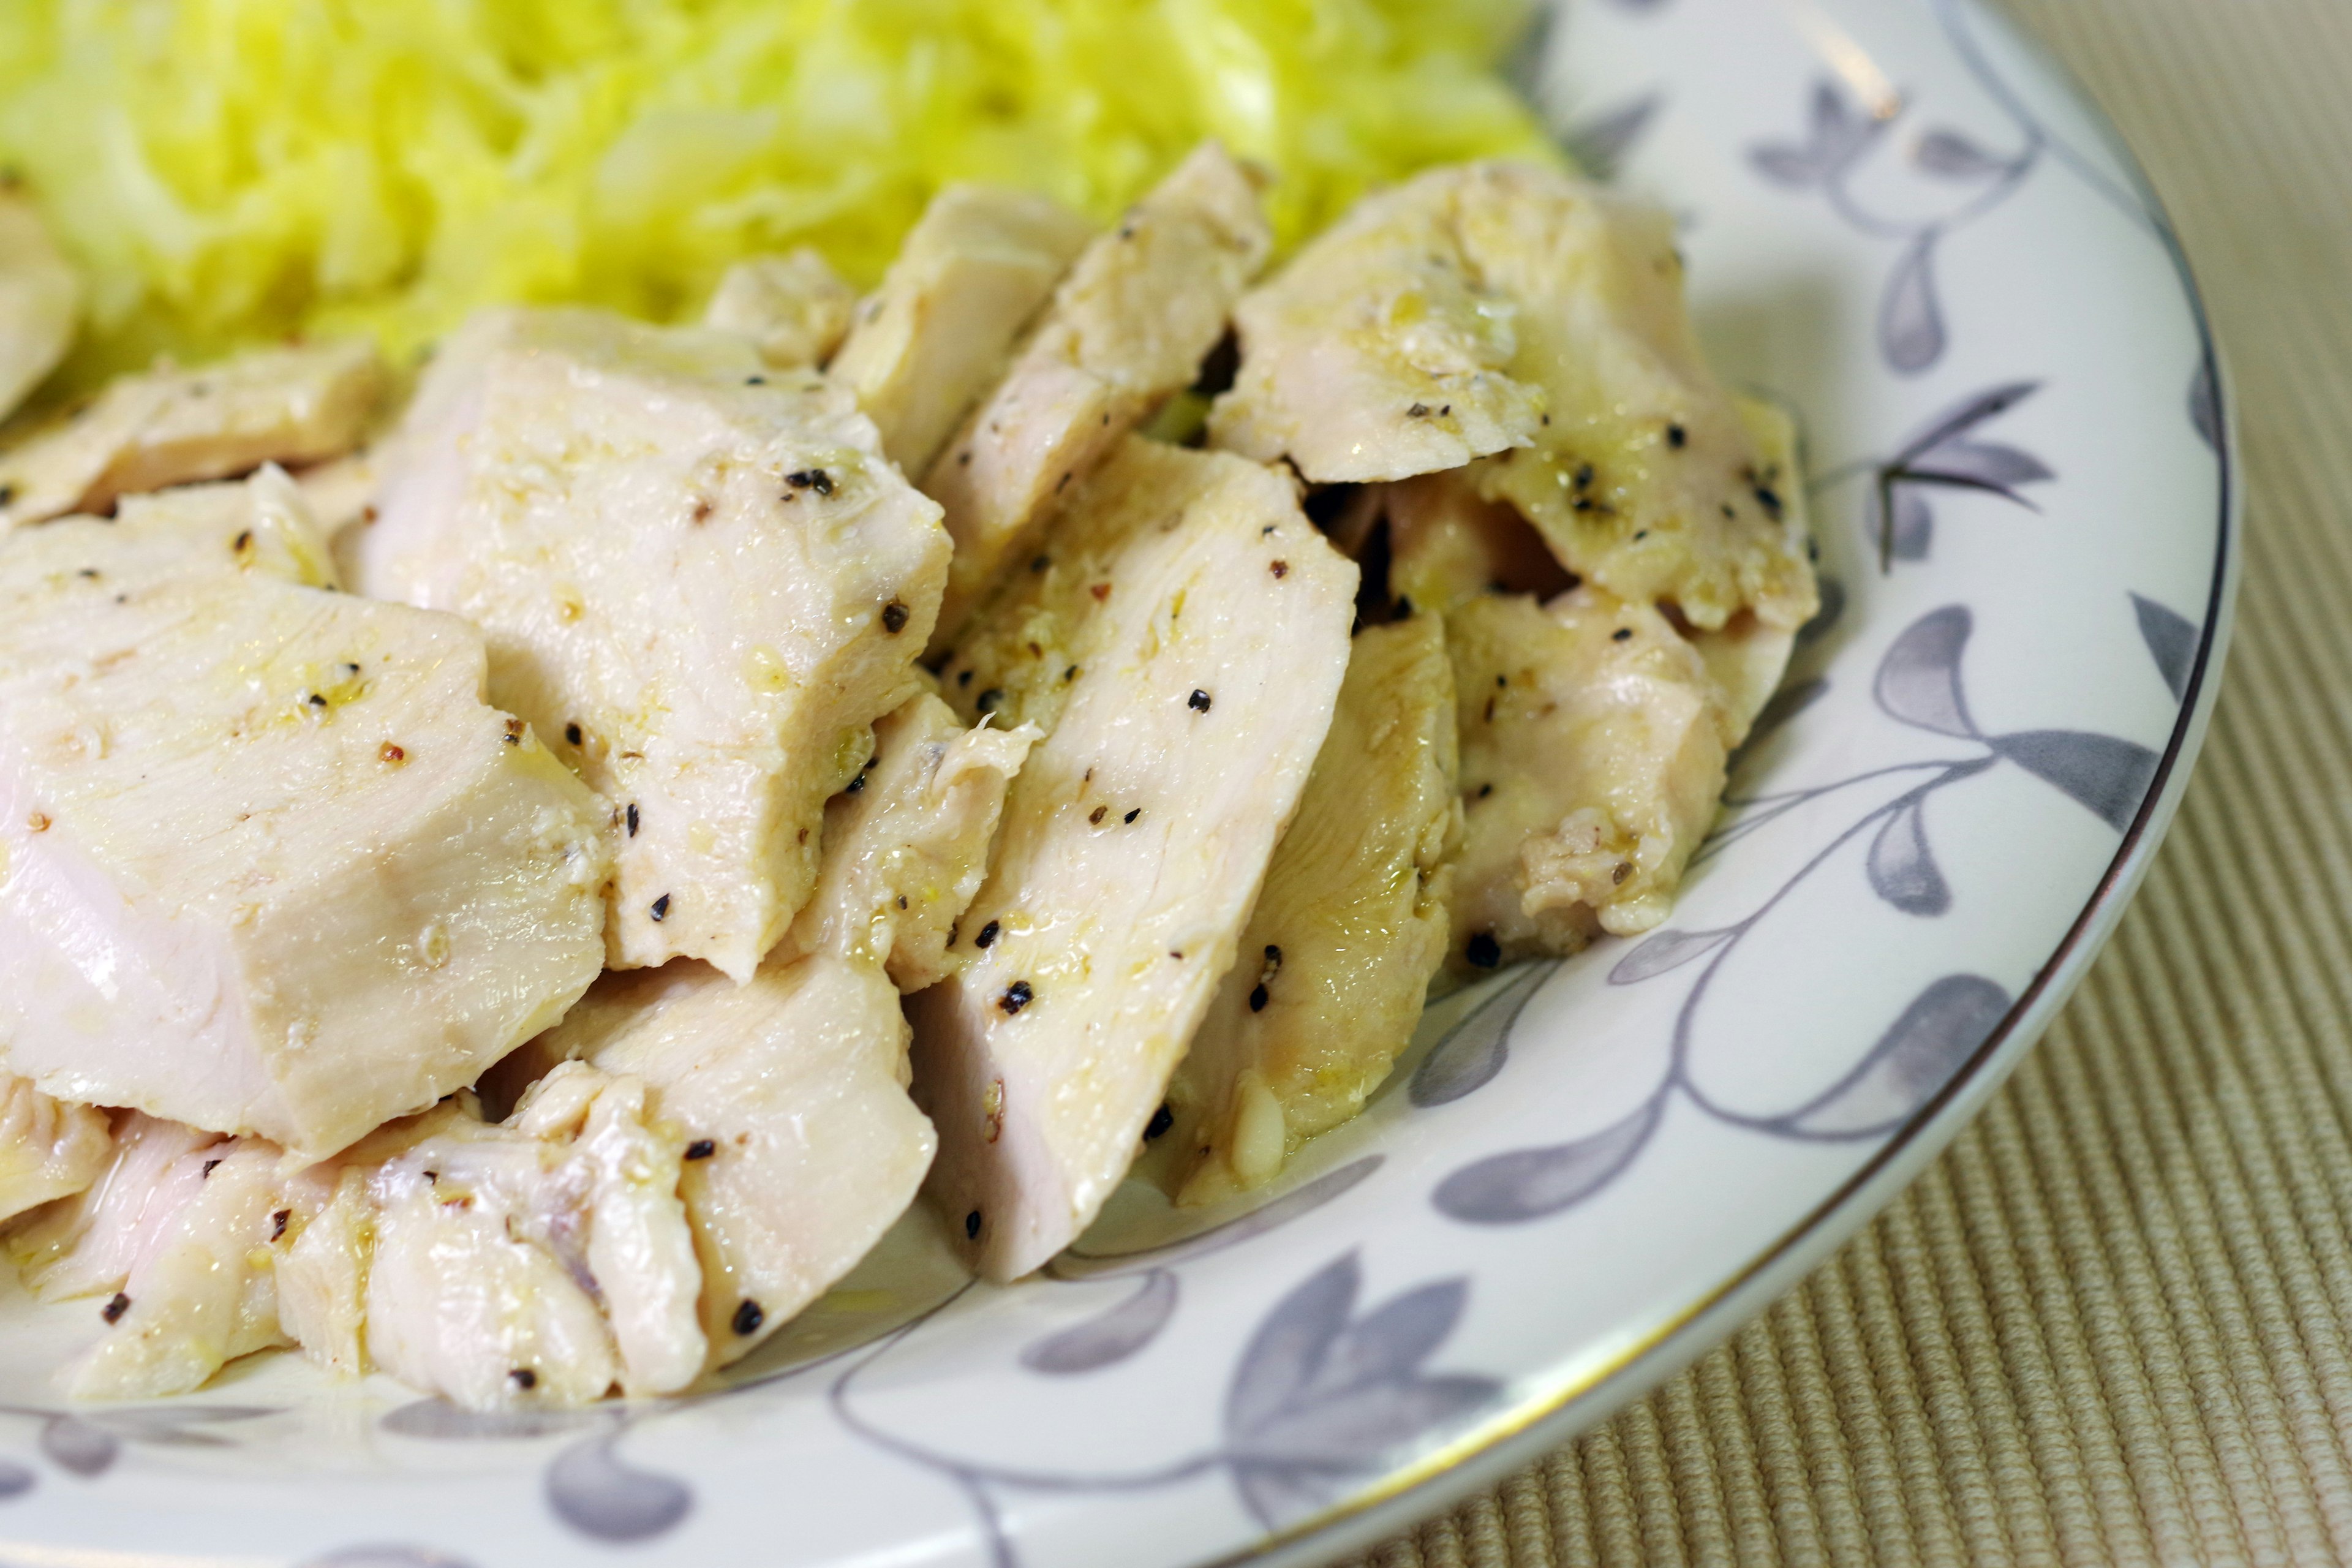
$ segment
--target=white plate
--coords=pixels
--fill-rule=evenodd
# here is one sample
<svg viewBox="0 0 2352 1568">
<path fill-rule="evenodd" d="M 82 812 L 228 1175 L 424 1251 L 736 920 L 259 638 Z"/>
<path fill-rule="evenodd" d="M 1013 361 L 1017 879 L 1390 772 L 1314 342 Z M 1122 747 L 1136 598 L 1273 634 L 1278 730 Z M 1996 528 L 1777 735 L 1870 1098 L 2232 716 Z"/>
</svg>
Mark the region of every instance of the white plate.
<svg viewBox="0 0 2352 1568">
<path fill-rule="evenodd" d="M 1307 1152 L 1284 1196 L 1187 1241 L 1174 1215 L 1131 1193 L 1052 1278 L 1006 1290 L 964 1287 L 915 1224 L 718 1394 L 562 1417 L 472 1419 L 384 1384 L 330 1388 L 291 1357 L 257 1358 L 200 1396 L 149 1408 L 60 1409 L 46 1368 L 98 1329 L 95 1310 L 0 1300 L 0 1559 L 18 1564 L 138 1562 L 537 1564 L 1001 1565 L 1137 1568 L 1328 1557 L 1500 1475 L 1655 1383 L 1786 1288 L 1916 1172 L 2026 1050 L 2112 926 L 2178 799 L 2215 686 L 2232 587 L 2231 491 L 2214 358 L 2177 243 L 2126 155 L 2053 69 L 1970 0 L 1582 0 L 1553 29 L 1531 74 L 1587 161 L 1681 212 L 1705 338 L 1727 373 L 1786 397 L 1803 414 L 1831 605 L 1734 785 L 1735 805 L 1667 930 L 1453 999 L 1364 1119 Z"/>
</svg>

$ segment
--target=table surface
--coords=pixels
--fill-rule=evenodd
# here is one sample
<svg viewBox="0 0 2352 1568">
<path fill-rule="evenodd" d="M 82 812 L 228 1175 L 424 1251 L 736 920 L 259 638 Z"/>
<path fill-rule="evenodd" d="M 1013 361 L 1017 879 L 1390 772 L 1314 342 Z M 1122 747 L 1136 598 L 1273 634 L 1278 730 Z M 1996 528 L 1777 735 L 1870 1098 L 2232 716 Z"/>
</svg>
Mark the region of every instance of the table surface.
<svg viewBox="0 0 2352 1568">
<path fill-rule="evenodd" d="M 2041 1047 L 1949 1152 L 1878 1221 L 1765 1317 L 1639 1405 L 1499 1488 L 1360 1559 L 1354 1568 L 1543 1568 L 1581 1563 L 2352 1563 L 2352 0 L 2008 0 L 2009 9 L 2075 70 L 2140 154 L 2184 236 L 2235 380 L 2249 498 L 2238 628 L 2210 740 L 2177 823 L 2116 939 Z"/>
</svg>

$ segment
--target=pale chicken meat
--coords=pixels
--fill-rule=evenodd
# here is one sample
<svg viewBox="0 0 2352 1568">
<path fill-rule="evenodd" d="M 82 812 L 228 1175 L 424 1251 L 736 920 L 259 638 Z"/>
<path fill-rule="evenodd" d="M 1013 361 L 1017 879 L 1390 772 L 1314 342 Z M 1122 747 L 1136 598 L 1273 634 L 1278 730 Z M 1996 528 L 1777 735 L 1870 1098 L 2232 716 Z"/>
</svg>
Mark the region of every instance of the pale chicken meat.
<svg viewBox="0 0 2352 1568">
<path fill-rule="evenodd" d="M 1167 1100 L 1170 1184 L 1186 1204 L 1211 1202 L 1267 1183 L 1306 1141 L 1353 1117 L 1410 1042 L 1449 942 L 1448 907 L 1464 815 L 1456 793 L 1455 692 L 1440 616 L 1426 611 L 1397 623 L 1364 628 L 1354 637 L 1334 717 L 1292 823 L 1275 851 L 1235 961 L 1170 1084 Z"/>
<path fill-rule="evenodd" d="M 110 1121 L 104 1111 L 89 1107 L 61 1102 L 45 1094 L 26 1079 L 0 1073 L 0 1226 L 38 1206 L 81 1193 L 101 1173 L 112 1157 Z"/>
<path fill-rule="evenodd" d="M 1020 336 L 1094 232 L 1086 221 L 1049 199 L 1016 191 L 959 184 L 940 190 L 907 237 L 877 292 L 860 305 L 849 335 L 827 368 L 877 423 L 885 453 L 908 475 L 921 475 L 964 416 L 1003 374 Z"/>
<path fill-rule="evenodd" d="M 122 1113 L 104 1169 L 83 1193 L 37 1215 L 8 1243 L 30 1288 L 47 1300 L 100 1297 L 98 1337 L 62 1379 L 68 1393 L 79 1398 L 143 1398 L 191 1392 L 235 1358 L 287 1342 L 278 1325 L 269 1247 L 284 1224 L 279 1149 L 257 1140 L 228 1140 L 134 1113 Z"/>
<path fill-rule="evenodd" d="M 0 452 L 0 530 L 77 511 L 104 512 L 122 495 L 239 475 L 272 461 L 289 466 L 326 461 L 355 447 L 388 386 L 387 373 L 373 344 L 363 339 L 254 351 L 191 371 L 166 365 L 112 382 L 88 407 Z"/>
<path fill-rule="evenodd" d="M 1662 612 L 1585 585 L 1541 604 L 1529 595 L 1488 595 L 1462 605 L 1447 619 L 1457 694 L 1465 838 L 1456 874 L 1452 959 L 1458 967 L 1490 968 L 1505 959 L 1577 951 L 1601 931 L 1631 936 L 1663 921 L 1690 857 L 1707 831 L 1724 785 L 1728 728 L 1703 659 Z"/>
<path fill-rule="evenodd" d="M 1074 488 L 1059 526 L 988 610 L 947 668 L 946 689 L 967 715 L 1039 724 L 1047 733 L 1013 784 L 992 866 L 950 949 L 962 967 L 911 1000 L 918 1095 L 940 1130 L 932 1191 L 982 1273 L 1000 1281 L 1030 1273 L 1078 1235 L 1128 1170 L 1174 1069 L 1229 968 L 1262 879 L 1328 731 L 1346 665 L 1357 574 L 1305 518 L 1290 479 L 1231 455 L 1195 453 L 1130 437 L 1097 472 Z"/>
<path fill-rule="evenodd" d="M 803 247 L 787 253 L 756 256 L 732 265 L 724 273 L 705 310 L 704 325 L 747 338 L 770 365 L 782 369 L 824 363 L 841 344 L 849 329 L 857 300 L 855 291 L 813 248 Z"/>
<path fill-rule="evenodd" d="M 76 334 L 82 295 L 79 278 L 58 249 L 36 206 L 26 195 L 0 179 L 0 421 L 5 421 L 63 359 Z"/>
<path fill-rule="evenodd" d="M 926 691 L 876 724 L 875 753 L 857 780 L 828 805 L 819 891 L 779 953 L 826 951 L 883 966 L 899 990 L 910 993 L 936 982 L 949 972 L 948 941 L 981 884 L 1009 785 L 1040 733 L 1033 724 L 1008 731 L 992 728 L 986 719 L 969 730 L 944 700 Z"/>
<path fill-rule="evenodd" d="M 1367 198 L 1290 259 L 1277 275 L 1243 298 L 1233 313 L 1242 357 L 1235 381 L 1214 403 L 1208 424 L 1211 444 L 1265 461 L 1286 458 L 1311 482 L 1388 481 L 1459 468 L 1477 458 L 1532 443 L 1543 426 L 1545 392 L 1517 367 L 1518 300 L 1487 283 L 1458 226 L 1445 181 L 1432 176 Z"/>
<path fill-rule="evenodd" d="M 1008 564 L 1024 563 L 1064 493 L 1172 395 L 1192 383 L 1202 362 L 1223 333 L 1232 305 L 1271 250 L 1271 237 L 1251 175 L 1213 142 L 1199 148 L 1078 258 L 1003 377 L 932 459 L 922 484 L 943 506 L 955 552 L 935 643 L 946 647 Z"/>
<path fill-rule="evenodd" d="M 374 521 L 352 550 L 357 591 L 464 616 L 488 637 L 491 700 L 524 718 L 611 805 L 615 872 L 607 958 L 618 969 L 698 957 L 745 981 L 814 889 L 824 801 L 855 777 L 870 752 L 872 723 L 919 688 L 915 664 L 933 625 L 950 549 L 937 506 L 904 482 L 846 394 L 814 373 L 772 372 L 744 342 L 702 329 L 654 329 L 595 311 L 486 311 L 443 347 L 398 435 Z"/>
<path fill-rule="evenodd" d="M 605 810 L 517 720 L 485 704 L 482 638 L 455 617 L 351 598 L 271 576 L 262 521 L 242 550 L 220 515 L 234 495 L 157 500 L 192 511 L 184 574 L 173 575 L 173 535 L 139 510 L 121 524 L 49 524 L 0 549 L 0 1067 L 61 1100 L 129 1107 L 221 1132 L 261 1134 L 312 1158 L 331 1153 L 389 1119 L 434 1103 L 561 1016 L 596 974 L 603 954 Z"/>
<path fill-rule="evenodd" d="M 124 498 L 114 519 L 68 516 L 8 536 L 0 545 L 0 605 L 23 598 L 54 600 L 57 595 L 103 589 L 109 596 L 159 589 L 196 577 L 250 576 L 310 587 L 340 587 L 327 542 L 299 487 L 275 465 L 267 465 L 247 480 L 180 487 L 156 494 Z"/>
<path fill-rule="evenodd" d="M 504 1122 L 485 1122 L 461 1100 L 383 1137 L 388 1157 L 351 1161 L 364 1184 L 329 1207 L 315 1238 L 307 1228 L 289 1247 L 289 1283 L 302 1294 L 292 1325 L 331 1366 L 353 1354 L 348 1305 L 356 1298 L 365 1319 L 359 1339 L 368 1364 L 466 1407 L 587 1403 L 616 1386 L 633 1396 L 676 1393 L 701 1373 L 707 1348 L 696 1309 L 702 1280 L 678 1188 L 686 1140 L 677 1126 L 652 1114 L 646 1082 L 566 1062 L 532 1087 Z"/>
<path fill-rule="evenodd" d="M 701 1318 L 715 1366 L 744 1356 L 854 1266 L 913 1199 L 933 1156 L 934 1133 L 908 1096 L 907 1029 L 894 984 L 926 982 L 945 965 L 944 942 L 977 887 L 1007 788 L 1034 735 L 962 726 L 942 701 L 924 694 L 877 724 L 876 762 L 827 812 L 825 867 L 818 894 L 751 981 L 740 987 L 698 963 L 607 976 L 562 1025 L 517 1055 L 497 1077 L 509 1082 L 575 1058 L 647 1082 L 660 1113 L 688 1139 L 682 1193 L 704 1276 Z"/>
</svg>

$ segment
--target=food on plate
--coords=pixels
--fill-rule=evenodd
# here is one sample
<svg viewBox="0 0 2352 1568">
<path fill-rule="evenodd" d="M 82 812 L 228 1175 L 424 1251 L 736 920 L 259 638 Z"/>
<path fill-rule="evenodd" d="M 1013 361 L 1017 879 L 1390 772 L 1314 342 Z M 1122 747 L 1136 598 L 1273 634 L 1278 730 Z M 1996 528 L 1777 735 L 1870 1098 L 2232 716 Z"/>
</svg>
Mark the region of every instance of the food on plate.
<svg viewBox="0 0 2352 1568">
<path fill-rule="evenodd" d="M 1076 1237 L 1126 1173 L 1178 1062 L 1229 967 L 1275 846 L 1290 819 L 1331 719 L 1346 662 L 1358 574 L 1306 519 L 1292 479 L 1234 456 L 1190 452 L 1129 436 L 1102 467 L 1073 487 L 1054 526 L 981 614 L 944 669 L 945 688 L 962 712 L 1041 726 L 1045 735 L 1013 784 L 994 862 L 951 947 L 963 966 L 912 1000 L 917 1093 L 940 1131 L 931 1188 L 984 1276 L 1004 1281 L 1033 1271 Z"/>
<path fill-rule="evenodd" d="M 1279 840 L 1234 962 L 1168 1088 L 1168 1126 L 1154 1142 L 1171 1152 L 1171 1185 L 1183 1203 L 1206 1203 L 1266 1184 L 1306 1141 L 1353 1117 L 1412 1040 L 1431 979 L 1447 954 L 1454 859 L 1461 845 L 1454 683 L 1441 617 L 1426 611 L 1389 625 L 1365 627 L 1355 636 L 1333 719 L 1289 828 Z"/>
<path fill-rule="evenodd" d="M 975 403 L 1003 376 L 1021 335 L 1094 232 L 1085 220 L 1051 200 L 1022 192 L 971 185 L 951 185 L 936 195 L 911 230 L 875 293 L 865 301 L 839 353 L 826 367 L 877 425 L 886 454 L 911 477 L 926 475 L 940 448 Z"/>
<path fill-rule="evenodd" d="M 457 614 L 482 628 L 490 648 L 490 698 L 527 721 L 612 808 L 614 877 L 607 945 L 614 967 L 642 967 L 691 956 L 746 980 L 813 889 L 825 800 L 853 780 L 871 752 L 871 725 L 918 689 L 913 668 L 937 615 L 950 548 L 934 503 L 913 489 L 878 450 L 874 427 L 845 393 L 813 371 L 773 372 L 743 340 L 702 329 L 656 329 L 599 312 L 557 310 L 486 312 L 442 349 L 387 452 L 376 521 L 362 524 L 352 587 L 363 594 Z"/>
<path fill-rule="evenodd" d="M 1215 137 L 1279 176 L 1268 198 L 1276 232 L 1290 244 L 1325 226 L 1361 192 L 1437 163 L 1494 155 L 1559 161 L 1538 116 L 1494 68 L 1532 19 L 1529 0 L 1189 0 L 1181 7 L 1062 0 L 907 0 L 885 6 L 791 0 L 631 0 L 627 5 L 347 6 L 323 25 L 311 0 L 266 0 L 140 10 L 68 0 L 13 0 L 0 7 L 0 168 L 20 172 L 89 287 L 88 331 L 57 381 L 70 395 L 166 353 L 189 363 L 285 335 L 373 335 L 398 363 L 488 304 L 572 301 L 672 323 L 697 314 L 728 265 L 811 245 L 859 288 L 872 287 L 923 205 L 944 185 L 965 182 L 1044 192 L 1106 225 L 1202 138 Z"/>
<path fill-rule="evenodd" d="M 751 257 L 727 269 L 705 310 L 703 325 L 747 337 L 770 365 L 783 368 L 823 363 L 834 354 L 849 330 L 857 295 L 813 248 L 803 247 L 785 254 Z"/>
<path fill-rule="evenodd" d="M 77 511 L 105 512 L 120 496 L 248 472 L 266 461 L 293 466 L 337 458 L 357 445 L 387 385 L 384 367 L 371 344 L 347 340 L 315 345 L 255 350 L 191 371 L 165 365 L 114 382 L 90 405 L 0 453 L 0 531 Z"/>
<path fill-rule="evenodd" d="M 190 373 L 155 365 L 0 448 L 16 510 L 0 539 L 0 1226 L 35 1295 L 99 1302 L 90 1344 L 64 1377 L 80 1398 L 173 1394 L 272 1345 L 482 1410 L 676 1394 L 752 1354 L 919 1205 L 985 1279 L 1016 1281 L 1075 1241 L 1131 1173 L 1196 1206 L 1244 1196 L 1364 1106 L 1409 1046 L 1431 987 L 1661 922 L 1814 600 L 1792 423 L 1718 384 L 1696 353 L 1665 218 L 1538 164 L 1464 163 L 1376 193 L 1257 283 L 1275 244 L 1262 172 L 1203 142 L 1104 230 L 1039 194 L 950 183 L 862 301 L 814 249 L 736 247 L 693 327 L 575 304 L 486 308 L 437 343 L 403 408 L 379 409 L 394 380 L 365 340 L 251 350 Z M 672 165 L 639 145 L 614 180 Z"/>
<path fill-rule="evenodd" d="M 316 1158 L 459 1088 L 565 1012 L 602 965 L 604 809 L 520 721 L 487 704 L 482 634 L 457 617 L 358 599 L 270 574 L 272 514 L 300 506 L 289 487 L 266 474 L 235 493 L 178 491 L 126 511 L 125 521 L 53 522 L 10 538 L 0 558 L 0 1068 L 65 1100 L 137 1109 L 224 1133 L 257 1132 Z M 223 504 L 250 508 L 247 527 L 224 540 Z"/>
<path fill-rule="evenodd" d="M 921 483 L 941 503 L 954 552 L 936 641 L 946 647 L 1009 562 L 1025 558 L 1064 493 L 1171 395 L 1189 384 L 1223 332 L 1234 300 L 1270 252 L 1271 241 L 1251 176 L 1214 143 L 1204 144 L 1079 255 L 1004 375 L 939 450 Z"/>
<path fill-rule="evenodd" d="M 104 1168 L 112 1149 L 107 1113 L 89 1106 L 62 1102 L 39 1091 L 26 1079 L 0 1073 L 0 1226 L 32 1209 L 85 1190 Z"/>
<path fill-rule="evenodd" d="M 4 180 L 0 180 L 0 420 L 5 420 L 64 358 L 74 339 L 82 297 L 80 279 L 57 248 L 36 206 Z"/>
</svg>

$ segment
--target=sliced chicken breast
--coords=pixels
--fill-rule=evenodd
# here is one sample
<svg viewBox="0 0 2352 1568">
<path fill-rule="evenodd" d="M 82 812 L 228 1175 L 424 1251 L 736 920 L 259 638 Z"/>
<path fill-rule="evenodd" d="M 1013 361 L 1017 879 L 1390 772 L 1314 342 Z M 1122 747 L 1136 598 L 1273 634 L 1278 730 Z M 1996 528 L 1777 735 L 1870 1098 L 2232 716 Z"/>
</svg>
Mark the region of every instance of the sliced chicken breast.
<svg viewBox="0 0 2352 1568">
<path fill-rule="evenodd" d="M 1213 142 L 1200 148 L 1080 256 L 1005 375 L 938 453 L 921 482 L 944 508 L 955 553 L 934 646 L 946 647 L 1008 565 L 1026 560 L 1060 497 L 1171 395 L 1188 385 L 1224 330 L 1233 303 L 1271 250 L 1271 237 L 1251 176 Z"/>
<path fill-rule="evenodd" d="M 1455 885 L 1452 961 L 1462 969 L 1490 968 L 1509 958 L 1578 951 L 1600 931 L 1635 935 L 1664 921 L 1689 858 L 1710 826 L 1725 781 L 1727 725 L 1703 658 L 1658 609 L 1623 602 L 1590 584 L 1541 604 L 1528 595 L 1488 595 L 1462 605 L 1447 619 L 1457 694 L 1465 828 Z"/>
<path fill-rule="evenodd" d="M 920 990 L 949 972 L 948 941 L 981 884 L 1009 785 L 1041 732 L 1034 724 L 1003 731 L 985 720 L 971 729 L 938 697 L 926 691 L 876 724 L 875 752 L 865 772 L 827 806 L 824 858 L 818 892 L 778 957 L 788 952 L 831 952 L 881 965 L 902 992 Z"/>
<path fill-rule="evenodd" d="M 751 257 L 727 268 L 705 310 L 704 325 L 747 338 L 770 365 L 783 368 L 823 364 L 845 341 L 856 304 L 856 295 L 814 248 L 803 247 L 787 253 Z"/>
<path fill-rule="evenodd" d="M 267 465 L 246 481 L 180 487 L 152 495 L 125 497 L 115 518 L 68 517 L 9 535 L 0 546 L 0 594 L 52 598 L 60 594 L 142 593 L 195 577 L 252 576 L 305 586 L 332 588 L 341 586 L 326 542 L 299 486 L 275 465 Z"/>
<path fill-rule="evenodd" d="M 59 253 L 34 204 L 21 193 L 0 183 L 0 421 L 4 421 L 65 357 L 78 328 L 82 292 L 79 276 Z M 9 504 L 0 496 L 0 508 Z"/>
<path fill-rule="evenodd" d="M 1273 853 L 1326 736 L 1346 666 L 1357 574 L 1303 516 L 1292 481 L 1251 461 L 1129 438 L 1096 474 L 1076 485 L 1056 531 L 985 614 L 947 669 L 946 689 L 967 714 L 1038 724 L 1048 732 L 1014 782 L 993 864 L 950 949 L 964 967 L 911 999 L 918 1096 L 940 1128 L 941 1151 L 931 1188 L 989 1279 L 1026 1275 L 1076 1237 L 1121 1178 L 1227 968 Z"/>
<path fill-rule="evenodd" d="M 0 1073 L 0 1226 L 42 1205 L 84 1192 L 106 1168 L 114 1153 L 110 1119 L 104 1111 L 87 1106 L 61 1102 L 41 1092 L 27 1080 Z"/>
<path fill-rule="evenodd" d="M 870 752 L 872 723 L 919 689 L 914 665 L 933 624 L 949 552 L 937 506 L 905 484 L 844 392 L 812 373 L 771 372 L 745 342 L 705 330 L 656 329 L 586 310 L 485 312 L 444 346 L 387 460 L 379 515 L 352 550 L 360 592 L 462 615 L 488 635 L 492 700 L 526 719 L 613 806 L 616 875 L 607 961 L 620 969 L 696 956 L 746 980 L 814 889 L 824 801 L 855 777 Z"/>
<path fill-rule="evenodd" d="M 848 337 L 828 367 L 835 379 L 850 389 L 880 431 L 884 452 L 908 475 L 921 475 L 967 412 L 1003 374 L 1017 340 L 1094 232 L 1085 220 L 1048 199 L 1017 191 L 959 184 L 942 188 L 910 231 L 877 291 L 860 306 Z"/>
<path fill-rule="evenodd" d="M 357 446 L 388 384 L 387 374 L 371 341 L 346 340 L 312 345 L 257 350 L 193 371 L 166 366 L 115 381 L 84 410 L 0 453 L 0 530 L 77 511 L 104 512 L 122 495 L 246 473 L 265 462 L 299 465 L 332 459 Z"/>
<path fill-rule="evenodd" d="M 856 1265 L 914 1198 L 936 1148 L 931 1127 L 908 1097 L 907 1030 L 890 975 L 929 981 L 944 964 L 944 942 L 977 886 L 1007 788 L 1035 733 L 965 728 L 944 703 L 926 693 L 877 724 L 875 762 L 827 812 L 825 865 L 818 894 L 754 978 L 740 988 L 697 963 L 605 977 L 563 1023 L 502 1066 L 499 1088 L 574 1058 L 650 1084 L 660 1116 L 684 1129 L 688 1157 L 681 1188 L 706 1281 L 700 1312 L 714 1366 L 745 1355 Z"/>
<path fill-rule="evenodd" d="M 1458 468 L 1479 457 L 1533 443 L 1542 426 L 1546 395 L 1517 365 L 1519 300 L 1488 283 L 1458 227 L 1452 179 L 1444 172 L 1366 198 L 1333 226 L 1304 247 L 1271 280 L 1244 297 L 1234 312 L 1243 358 L 1234 383 L 1213 405 L 1208 426 L 1212 444 L 1265 461 L 1286 458 L 1316 483 L 1390 480 Z"/>
<path fill-rule="evenodd" d="M 1462 810 L 1456 793 L 1455 693 L 1440 617 L 1426 612 L 1356 635 L 1334 717 L 1292 823 L 1276 850 L 1234 962 L 1168 1088 L 1166 1139 L 1172 1163 L 1171 1185 L 1183 1203 L 1207 1203 L 1268 1182 L 1306 1141 L 1353 1117 L 1413 1037 L 1431 978 L 1446 957 L 1454 856 L 1461 845 Z"/>
<path fill-rule="evenodd" d="M 216 512 L 233 495 L 155 502 L 199 513 L 188 548 L 216 565 L 157 582 L 169 541 L 138 510 L 120 524 L 58 524 L 0 545 L 0 1063 L 59 1100 L 131 1107 L 221 1132 L 260 1134 L 316 1158 L 451 1091 L 561 1016 L 596 974 L 603 954 L 605 810 L 517 720 L 484 704 L 485 657 L 479 634 L 453 617 L 349 598 L 246 570 Z M 260 526 L 246 556 L 263 559 Z"/>
</svg>

